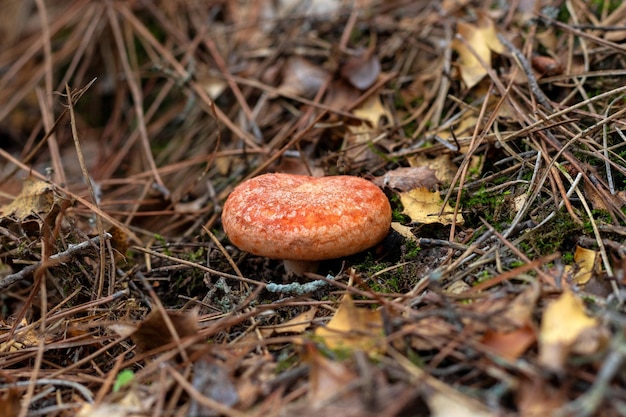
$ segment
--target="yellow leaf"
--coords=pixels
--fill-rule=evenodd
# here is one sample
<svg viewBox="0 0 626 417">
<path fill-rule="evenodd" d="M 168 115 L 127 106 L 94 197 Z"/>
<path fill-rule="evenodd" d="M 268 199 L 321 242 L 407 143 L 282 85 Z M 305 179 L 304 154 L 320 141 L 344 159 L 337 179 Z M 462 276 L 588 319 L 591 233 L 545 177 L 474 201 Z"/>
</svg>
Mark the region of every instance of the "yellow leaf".
<svg viewBox="0 0 626 417">
<path fill-rule="evenodd" d="M 445 205 L 441 215 L 439 215 L 442 205 L 442 201 L 438 192 L 431 192 L 424 188 L 417 188 L 407 192 L 399 193 L 400 199 L 404 209 L 403 213 L 409 216 L 413 222 L 426 223 L 424 224 L 439 223 L 446 225 L 451 224 L 454 220 L 454 209 L 448 204 Z M 456 224 L 463 224 L 464 220 L 461 214 L 457 213 L 456 220 Z"/>
<path fill-rule="evenodd" d="M 391 228 L 403 237 L 409 240 L 416 242 L 418 240 L 411 230 L 411 227 L 402 225 L 401 223 L 397 222 L 392 222 L 391 227 Z"/>
<path fill-rule="evenodd" d="M 349 125 L 348 128 L 354 135 L 353 139 L 349 141 L 350 144 L 366 142 L 372 139 L 372 134 L 378 132 L 381 119 L 385 117 L 389 120 L 392 120 L 390 112 L 383 106 L 379 95 L 372 95 L 358 107 L 353 110 L 352 112 L 355 116 L 368 122 L 369 123 L 362 123 L 355 126 Z"/>
<path fill-rule="evenodd" d="M 350 160 L 357 161 L 364 161 L 370 158 L 374 155 L 371 149 L 364 145 L 370 142 L 377 136 L 380 131 L 380 124 L 384 117 L 388 120 L 393 120 L 390 112 L 384 107 L 379 95 L 372 95 L 358 107 L 351 112 L 356 116 L 364 121 L 355 125 L 347 125 L 349 133 L 347 135 L 343 147 L 346 148 L 346 155 Z"/>
<path fill-rule="evenodd" d="M 384 339 L 382 319 L 380 310 L 374 310 L 356 307 L 350 295 L 346 294 L 334 316 L 327 325 L 316 329 L 315 336 L 323 340 L 326 345 L 331 349 L 357 349 L 372 353 L 380 353 L 385 350 L 383 345 Z"/>
<path fill-rule="evenodd" d="M 486 12 L 478 11 L 477 16 L 477 25 L 480 31 L 485 42 L 490 50 L 498 54 L 505 53 L 506 49 L 499 40 L 497 35 L 497 31 L 493 21 Z"/>
<path fill-rule="evenodd" d="M 582 335 L 599 326 L 598 319 L 587 316 L 582 301 L 570 291 L 565 291 L 558 300 L 554 301 L 545 309 L 542 320 L 539 342 L 539 362 L 552 370 L 561 370 L 574 345 Z"/>
<path fill-rule="evenodd" d="M 577 245 L 574 256 L 574 260 L 577 267 L 573 267 L 570 265 L 565 266 L 566 272 L 574 274 L 572 281 L 579 285 L 584 285 L 591 279 L 595 268 L 598 253 L 596 251 L 584 248 Z"/>
<path fill-rule="evenodd" d="M 457 22 L 457 34 L 464 39 L 453 39 L 452 46 L 459 55 L 461 76 L 468 89 L 472 88 L 481 81 L 484 76 L 488 73 L 487 69 L 491 67 L 491 52 L 502 53 L 504 48 L 498 39 L 496 30 L 494 25 L 490 18 L 484 14 L 480 14 L 476 25 L 462 22 Z"/>
<path fill-rule="evenodd" d="M 278 334 L 287 333 L 301 333 L 305 331 L 310 325 L 317 311 L 317 307 L 313 307 L 282 324 L 277 326 L 266 326 L 260 329 L 263 331 L 267 330 L 271 331 L 270 334 L 274 333 Z"/>
</svg>

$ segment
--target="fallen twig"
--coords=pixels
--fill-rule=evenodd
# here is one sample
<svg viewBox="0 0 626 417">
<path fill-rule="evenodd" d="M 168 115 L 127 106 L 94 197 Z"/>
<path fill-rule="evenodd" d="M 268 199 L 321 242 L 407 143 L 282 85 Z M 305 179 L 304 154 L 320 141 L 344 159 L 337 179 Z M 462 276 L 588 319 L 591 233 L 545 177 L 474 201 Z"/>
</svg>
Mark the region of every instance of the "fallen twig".
<svg viewBox="0 0 626 417">
<path fill-rule="evenodd" d="M 100 239 L 98 235 L 90 240 L 74 245 L 70 245 L 68 249 L 60 253 L 51 256 L 46 264 L 47 267 L 55 266 L 61 263 L 69 261 L 73 257 L 95 244 L 98 244 Z M 25 268 L 18 272 L 9 275 L 0 280 L 0 292 L 4 290 L 17 282 L 26 278 L 35 272 L 38 268 L 42 266 L 42 261 Z M 105 233 L 105 238 L 110 240 L 111 236 L 110 233 Z"/>
</svg>

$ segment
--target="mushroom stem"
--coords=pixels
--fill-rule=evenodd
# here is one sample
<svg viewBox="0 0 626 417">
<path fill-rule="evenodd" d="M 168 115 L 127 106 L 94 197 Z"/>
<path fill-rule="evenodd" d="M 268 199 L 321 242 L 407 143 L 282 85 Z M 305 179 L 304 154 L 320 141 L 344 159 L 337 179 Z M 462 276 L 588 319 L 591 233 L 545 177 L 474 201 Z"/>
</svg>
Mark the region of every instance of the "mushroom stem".
<svg viewBox="0 0 626 417">
<path fill-rule="evenodd" d="M 289 260 L 284 260 L 284 265 L 287 275 L 292 275 L 303 276 L 305 272 L 317 272 L 319 261 L 311 261 Z"/>
</svg>

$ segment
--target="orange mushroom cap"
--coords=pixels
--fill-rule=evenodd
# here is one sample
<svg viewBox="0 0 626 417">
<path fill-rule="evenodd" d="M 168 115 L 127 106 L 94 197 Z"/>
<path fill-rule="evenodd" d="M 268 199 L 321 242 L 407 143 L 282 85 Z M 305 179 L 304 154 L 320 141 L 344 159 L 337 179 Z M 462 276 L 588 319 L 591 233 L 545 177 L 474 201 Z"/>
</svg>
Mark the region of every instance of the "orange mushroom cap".
<svg viewBox="0 0 626 417">
<path fill-rule="evenodd" d="M 223 227 L 231 242 L 241 249 L 256 255 L 277 259 L 304 261 L 315 261 L 342 257 L 360 252 L 380 242 L 387 235 L 391 222 L 391 207 L 385 195 L 377 186 L 362 178 L 350 176 L 313 177 L 276 173 L 258 176 L 242 183 L 234 189 L 225 202 L 222 214 Z"/>
</svg>

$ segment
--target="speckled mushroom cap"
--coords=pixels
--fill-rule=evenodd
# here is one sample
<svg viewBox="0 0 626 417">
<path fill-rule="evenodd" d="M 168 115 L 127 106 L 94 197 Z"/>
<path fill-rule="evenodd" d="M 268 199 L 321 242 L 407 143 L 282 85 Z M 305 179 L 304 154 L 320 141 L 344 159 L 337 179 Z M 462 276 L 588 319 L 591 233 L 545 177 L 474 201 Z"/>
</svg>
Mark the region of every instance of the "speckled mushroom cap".
<svg viewBox="0 0 626 417">
<path fill-rule="evenodd" d="M 336 258 L 358 253 L 379 243 L 387 234 L 391 223 L 391 207 L 384 193 L 376 186 L 367 180 L 351 176 L 313 177 L 278 173 L 261 175 L 238 185 L 227 199 L 223 208 L 222 221 L 224 229 L 231 242 L 241 249 L 256 255 L 277 259 L 312 261 Z"/>
</svg>

